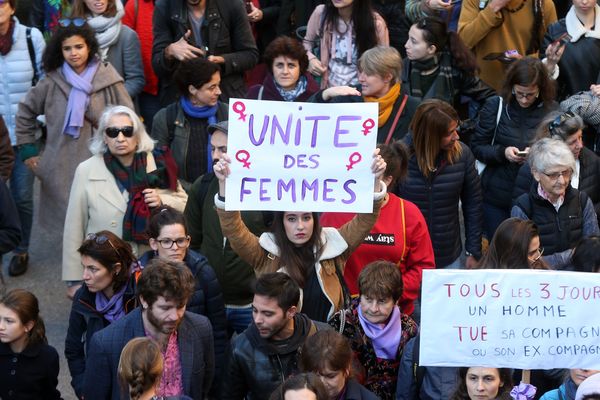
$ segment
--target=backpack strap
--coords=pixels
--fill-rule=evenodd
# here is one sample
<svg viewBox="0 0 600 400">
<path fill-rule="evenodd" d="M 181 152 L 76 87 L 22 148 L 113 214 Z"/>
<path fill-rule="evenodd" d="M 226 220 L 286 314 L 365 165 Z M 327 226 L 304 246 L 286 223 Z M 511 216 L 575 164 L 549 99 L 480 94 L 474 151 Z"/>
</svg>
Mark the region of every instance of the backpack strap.
<svg viewBox="0 0 600 400">
<path fill-rule="evenodd" d="M 408 95 L 406 94 L 405 93 L 401 104 L 396 114 L 391 127 L 386 138 L 385 142 L 384 142 L 386 145 L 389 144 L 392 137 L 394 131 L 397 125 L 399 118 L 403 112 L 404 109 L 408 99 Z"/>
<path fill-rule="evenodd" d="M 33 71 L 32 86 L 35 86 L 39 81 L 40 75 L 37 66 L 35 50 L 33 44 L 31 32 L 32 30 L 31 26 L 26 28 L 26 33 L 27 45 L 30 59 Z"/>
<path fill-rule="evenodd" d="M 260 100 L 262 100 L 263 93 L 264 89 L 264 85 L 261 85 L 259 90 L 257 99 Z"/>
</svg>

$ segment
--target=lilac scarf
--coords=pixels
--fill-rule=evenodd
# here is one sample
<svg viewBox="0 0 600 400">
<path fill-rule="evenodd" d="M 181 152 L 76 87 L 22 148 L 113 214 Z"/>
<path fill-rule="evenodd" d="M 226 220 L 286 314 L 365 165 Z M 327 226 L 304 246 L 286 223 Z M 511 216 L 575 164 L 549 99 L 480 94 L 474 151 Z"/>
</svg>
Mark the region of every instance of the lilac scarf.
<svg viewBox="0 0 600 400">
<path fill-rule="evenodd" d="M 123 285 L 123 287 L 109 299 L 105 296 L 103 292 L 96 293 L 95 304 L 96 310 L 103 315 L 104 318 L 111 323 L 121 318 L 125 315 L 125 311 L 123 303 L 123 299 L 124 295 L 127 285 Z"/>
<path fill-rule="evenodd" d="M 358 307 L 358 314 L 360 323 L 367 337 L 371 339 L 377 357 L 382 359 L 395 360 L 400 342 L 402 332 L 401 315 L 399 307 L 394 307 L 393 311 L 389 319 L 389 321 L 384 327 L 380 327 L 378 324 L 374 324 L 368 321 L 363 315 L 360 304 Z"/>
<path fill-rule="evenodd" d="M 89 104 L 90 96 L 93 88 L 92 81 L 100 64 L 97 59 L 93 58 L 88 64 L 81 75 L 77 74 L 65 60 L 62 66 L 62 73 L 66 80 L 72 87 L 69 95 L 63 128 L 63 133 L 77 139 L 80 135 L 80 130 L 84 124 L 84 120 L 85 112 Z"/>
</svg>

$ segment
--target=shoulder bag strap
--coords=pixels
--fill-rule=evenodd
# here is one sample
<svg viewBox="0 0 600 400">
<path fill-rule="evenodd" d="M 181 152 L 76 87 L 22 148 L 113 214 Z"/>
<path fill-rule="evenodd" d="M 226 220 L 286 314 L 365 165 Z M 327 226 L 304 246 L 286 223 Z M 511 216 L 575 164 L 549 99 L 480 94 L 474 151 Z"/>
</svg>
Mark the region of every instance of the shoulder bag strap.
<svg viewBox="0 0 600 400">
<path fill-rule="evenodd" d="M 37 67 L 36 56 L 32 40 L 31 31 L 31 27 L 26 27 L 26 33 L 27 45 L 30 59 L 33 71 L 32 86 L 35 86 L 39 80 L 39 73 Z"/>
<path fill-rule="evenodd" d="M 493 138 L 491 144 L 492 145 L 494 145 L 496 135 L 499 122 L 501 117 L 503 106 L 503 99 L 500 95 L 499 97 L 499 103 L 496 120 L 496 125 Z"/>
<path fill-rule="evenodd" d="M 401 212 L 402 223 L 403 241 L 403 247 L 402 254 L 400 260 L 400 264 L 401 264 L 405 261 L 406 251 L 406 230 L 405 217 L 405 213 L 404 202 L 402 198 L 400 198 Z"/>
<path fill-rule="evenodd" d="M 408 95 L 406 93 L 403 98 L 402 102 L 395 117 L 391 127 L 384 143 L 388 145 L 392 137 L 394 131 L 397 125 L 397 123 L 405 107 L 406 103 L 408 99 Z"/>
</svg>

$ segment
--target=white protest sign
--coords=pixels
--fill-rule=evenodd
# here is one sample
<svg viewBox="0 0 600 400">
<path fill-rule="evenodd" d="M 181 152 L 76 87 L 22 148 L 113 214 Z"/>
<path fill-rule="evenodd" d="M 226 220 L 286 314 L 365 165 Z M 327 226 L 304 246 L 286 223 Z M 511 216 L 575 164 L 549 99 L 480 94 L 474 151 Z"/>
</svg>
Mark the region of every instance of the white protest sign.
<svg viewBox="0 0 600 400">
<path fill-rule="evenodd" d="M 372 211 L 374 183 L 374 176 L 370 169 L 373 152 L 376 146 L 378 105 L 374 103 L 321 104 L 230 99 L 229 108 L 228 153 L 231 159 L 231 173 L 226 182 L 226 210 L 330 211 L 367 213 Z"/>
<path fill-rule="evenodd" d="M 420 364 L 428 366 L 472 366 L 505 367 L 526 369 L 577 368 L 600 369 L 600 274 L 552 271 L 527 270 L 423 270 L 420 352 Z"/>
</svg>

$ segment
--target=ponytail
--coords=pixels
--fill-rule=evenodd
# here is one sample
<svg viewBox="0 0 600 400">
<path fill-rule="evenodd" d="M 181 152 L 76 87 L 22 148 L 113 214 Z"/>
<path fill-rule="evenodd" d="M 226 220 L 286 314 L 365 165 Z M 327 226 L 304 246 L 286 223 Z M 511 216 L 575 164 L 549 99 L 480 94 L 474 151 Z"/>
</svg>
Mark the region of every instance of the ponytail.
<svg viewBox="0 0 600 400">
<path fill-rule="evenodd" d="M 453 59 L 454 65 L 470 74 L 476 74 L 479 70 L 476 58 L 473 53 L 464 43 L 458 34 L 451 30 L 448 34 L 448 47 Z"/>
</svg>

